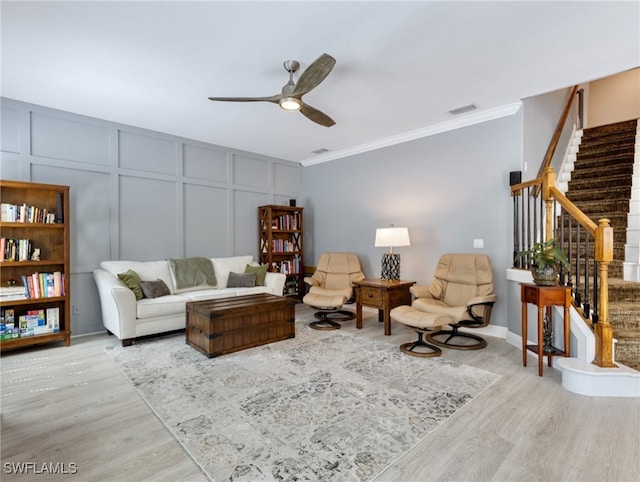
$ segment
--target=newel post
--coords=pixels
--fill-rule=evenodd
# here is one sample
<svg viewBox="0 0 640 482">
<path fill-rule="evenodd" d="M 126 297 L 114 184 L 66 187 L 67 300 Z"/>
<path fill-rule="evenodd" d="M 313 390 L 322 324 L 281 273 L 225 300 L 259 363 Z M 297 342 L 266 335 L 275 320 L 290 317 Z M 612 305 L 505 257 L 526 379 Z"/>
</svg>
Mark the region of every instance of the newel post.
<svg viewBox="0 0 640 482">
<path fill-rule="evenodd" d="M 594 364 L 600 367 L 607 368 L 617 367 L 613 362 L 613 328 L 609 321 L 608 278 L 608 268 L 609 264 L 613 259 L 613 229 L 609 223 L 609 219 L 604 218 L 599 220 L 599 224 L 596 230 L 595 237 L 595 259 L 598 263 L 600 283 L 599 299 L 600 313 L 600 319 L 595 325 L 594 329 L 596 341 Z"/>
<path fill-rule="evenodd" d="M 545 203 L 546 212 L 545 213 L 545 226 L 544 241 L 548 241 L 554 236 L 553 221 L 553 200 L 549 187 L 555 186 L 556 178 L 554 171 L 551 167 L 547 167 L 544 171 L 542 177 L 542 198 Z"/>
</svg>

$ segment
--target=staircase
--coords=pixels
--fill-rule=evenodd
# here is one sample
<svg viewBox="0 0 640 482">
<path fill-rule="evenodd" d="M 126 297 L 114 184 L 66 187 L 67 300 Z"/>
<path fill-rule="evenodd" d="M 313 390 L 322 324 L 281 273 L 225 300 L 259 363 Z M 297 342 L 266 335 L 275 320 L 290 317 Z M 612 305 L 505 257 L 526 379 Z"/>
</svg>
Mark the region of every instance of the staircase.
<svg viewBox="0 0 640 482">
<path fill-rule="evenodd" d="M 616 340 L 615 360 L 640 371 L 640 282 L 623 281 L 623 267 L 625 259 L 625 245 L 627 241 L 627 226 L 632 188 L 636 139 L 637 119 L 583 130 L 582 139 L 565 196 L 570 200 L 596 223 L 601 218 L 607 218 L 614 229 L 614 247 L 613 260 L 609 266 L 609 320 L 613 328 Z"/>
</svg>

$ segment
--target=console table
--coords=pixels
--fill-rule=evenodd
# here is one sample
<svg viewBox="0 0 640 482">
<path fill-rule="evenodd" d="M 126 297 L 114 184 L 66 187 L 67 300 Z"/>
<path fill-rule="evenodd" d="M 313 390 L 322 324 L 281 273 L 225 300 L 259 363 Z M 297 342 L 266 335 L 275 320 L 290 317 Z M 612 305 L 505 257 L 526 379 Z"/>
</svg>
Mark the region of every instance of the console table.
<svg viewBox="0 0 640 482">
<path fill-rule="evenodd" d="M 391 335 L 391 324 L 390 311 L 394 308 L 398 306 L 411 304 L 411 294 L 409 288 L 415 284 L 415 281 L 371 279 L 365 279 L 353 284 L 356 296 L 356 328 L 362 329 L 362 306 L 366 306 L 378 308 L 378 316 L 379 322 L 384 322 L 384 335 Z"/>
<path fill-rule="evenodd" d="M 570 352 L 570 325 L 569 312 L 571 304 L 571 294 L 570 287 L 564 286 L 542 286 L 533 284 L 521 283 L 522 321 L 522 340 L 523 366 L 527 365 L 527 349 L 538 354 L 538 372 L 541 377 L 543 373 L 543 358 L 547 355 L 548 366 L 551 367 L 553 356 L 563 356 L 568 357 Z M 550 329 L 553 325 L 551 306 L 564 306 L 564 346 L 562 350 L 549 345 L 544 346 L 544 318 L 546 314 Z M 538 307 L 537 316 L 538 328 L 537 333 L 537 345 L 527 345 L 527 338 L 528 328 L 527 309 L 528 302 Z"/>
</svg>

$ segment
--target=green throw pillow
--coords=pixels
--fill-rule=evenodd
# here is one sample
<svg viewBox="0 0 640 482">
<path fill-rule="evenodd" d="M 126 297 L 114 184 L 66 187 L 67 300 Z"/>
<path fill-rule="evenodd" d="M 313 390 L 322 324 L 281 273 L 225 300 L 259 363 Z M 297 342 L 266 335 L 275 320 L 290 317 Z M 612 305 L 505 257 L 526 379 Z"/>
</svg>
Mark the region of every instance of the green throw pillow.
<svg viewBox="0 0 640 482">
<path fill-rule="evenodd" d="M 247 265 L 244 273 L 255 273 L 256 275 L 255 286 L 265 286 L 265 281 L 268 265 L 261 265 L 257 266 Z"/>
<path fill-rule="evenodd" d="M 127 272 L 118 274 L 118 278 L 130 289 L 134 292 L 137 301 L 144 297 L 143 292 L 141 288 L 141 280 L 138 274 L 130 268 Z"/>
</svg>

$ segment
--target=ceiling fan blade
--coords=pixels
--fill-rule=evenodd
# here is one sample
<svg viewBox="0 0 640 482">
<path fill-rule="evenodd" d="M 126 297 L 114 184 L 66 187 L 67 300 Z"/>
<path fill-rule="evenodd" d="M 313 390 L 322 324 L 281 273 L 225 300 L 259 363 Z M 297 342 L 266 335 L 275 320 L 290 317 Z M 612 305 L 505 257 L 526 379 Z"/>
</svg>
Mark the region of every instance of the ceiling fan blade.
<svg viewBox="0 0 640 482">
<path fill-rule="evenodd" d="M 239 102 L 262 102 L 260 101 L 277 103 L 282 97 L 282 94 L 277 94 L 277 95 L 266 97 L 208 97 L 209 100 L 214 101 Z"/>
<path fill-rule="evenodd" d="M 332 127 L 336 122 L 324 113 L 318 110 L 303 102 L 301 102 L 301 107 L 300 112 L 309 119 L 316 123 L 326 127 Z"/>
<path fill-rule="evenodd" d="M 334 67 L 336 60 L 331 56 L 327 54 L 323 54 L 318 58 L 300 75 L 294 91 L 291 95 L 296 96 L 300 96 L 305 94 L 315 88 L 324 80 Z"/>
</svg>

